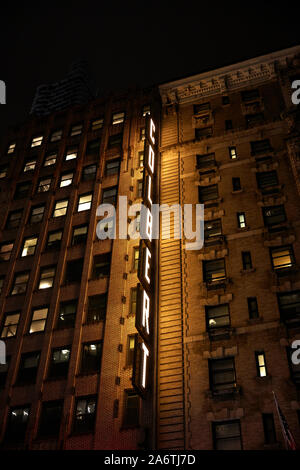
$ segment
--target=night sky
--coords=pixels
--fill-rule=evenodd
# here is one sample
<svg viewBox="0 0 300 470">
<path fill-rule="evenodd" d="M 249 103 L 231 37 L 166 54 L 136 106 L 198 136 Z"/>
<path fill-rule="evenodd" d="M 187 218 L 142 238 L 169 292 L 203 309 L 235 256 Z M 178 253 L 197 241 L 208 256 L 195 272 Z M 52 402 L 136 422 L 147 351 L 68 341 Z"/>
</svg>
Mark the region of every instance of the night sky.
<svg viewBox="0 0 300 470">
<path fill-rule="evenodd" d="M 7 92 L 7 105 L 0 105 L 0 135 L 4 134 L 7 126 L 24 121 L 28 115 L 36 86 L 64 78 L 72 61 L 82 57 L 88 61 L 94 90 L 105 91 L 125 88 L 134 85 L 144 86 L 176 79 L 278 50 L 300 44 L 300 16 L 294 5 L 284 10 L 273 4 L 255 7 L 253 2 L 239 2 L 244 6 L 239 10 L 230 9 L 225 1 L 226 9 L 215 8 L 196 13 L 187 2 L 186 15 L 183 7 L 177 11 L 171 9 L 167 14 L 159 14 L 154 6 L 144 16 L 126 15 L 115 6 L 119 14 L 114 16 L 102 14 L 86 1 L 83 7 L 66 8 L 62 7 L 45 7 L 43 1 L 40 7 L 22 6 L 14 11 L 7 9 L 1 14 L 1 28 L 0 32 L 1 46 L 0 78 L 6 82 Z M 127 6 L 126 13 L 131 13 Z"/>
</svg>

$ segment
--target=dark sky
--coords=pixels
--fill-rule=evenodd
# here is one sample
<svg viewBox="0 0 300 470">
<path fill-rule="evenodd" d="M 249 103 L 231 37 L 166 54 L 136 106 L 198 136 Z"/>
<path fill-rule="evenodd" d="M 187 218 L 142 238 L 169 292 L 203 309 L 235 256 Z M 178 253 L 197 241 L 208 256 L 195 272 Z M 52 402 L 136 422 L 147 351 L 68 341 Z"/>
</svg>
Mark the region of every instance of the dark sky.
<svg viewBox="0 0 300 470">
<path fill-rule="evenodd" d="M 45 7 L 41 1 L 40 7 L 22 6 L 12 12 L 8 9 L 1 14 L 1 26 L 0 35 L 1 45 L 0 78 L 6 82 L 7 92 L 7 105 L 0 105 L 0 134 L 5 133 L 6 126 L 23 121 L 28 115 L 36 87 L 40 84 L 58 80 L 64 77 L 72 61 L 80 57 L 88 61 L 95 88 L 108 91 L 135 85 L 145 86 L 163 82 L 254 57 L 266 53 L 300 44 L 300 12 L 285 2 L 281 8 L 273 3 L 256 5 L 251 2 L 240 2 L 243 8 L 235 10 L 226 3 L 226 8 L 203 9 L 201 14 L 194 12 L 192 7 L 187 3 L 185 16 L 184 3 L 179 11 L 172 9 L 167 13 L 159 14 L 154 6 L 146 16 L 122 15 L 117 7 L 118 15 L 104 15 L 86 0 L 83 7 L 54 7 Z"/>
</svg>

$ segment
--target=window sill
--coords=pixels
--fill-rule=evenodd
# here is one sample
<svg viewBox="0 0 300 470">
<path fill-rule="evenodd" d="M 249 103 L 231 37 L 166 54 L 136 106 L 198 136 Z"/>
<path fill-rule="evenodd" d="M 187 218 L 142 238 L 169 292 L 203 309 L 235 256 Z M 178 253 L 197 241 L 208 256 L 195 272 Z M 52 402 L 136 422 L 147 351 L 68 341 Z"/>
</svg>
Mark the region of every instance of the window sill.
<svg viewBox="0 0 300 470">
<path fill-rule="evenodd" d="M 272 382 L 272 376 L 270 375 L 268 375 L 264 377 L 255 376 L 255 379 L 257 383 L 263 384 L 267 384 Z"/>
<path fill-rule="evenodd" d="M 247 322 L 249 325 L 258 324 L 263 322 L 263 318 L 262 316 L 260 317 L 249 319 L 248 318 Z"/>
<path fill-rule="evenodd" d="M 256 268 L 251 268 L 247 269 L 244 269 L 240 270 L 240 273 L 243 275 L 255 272 L 256 270 Z"/>
<path fill-rule="evenodd" d="M 88 376 L 99 375 L 100 371 L 88 371 L 86 372 L 82 372 L 78 374 L 75 375 L 76 378 L 84 377 Z"/>
<path fill-rule="evenodd" d="M 244 189 L 239 189 L 241 190 L 235 190 L 231 191 L 231 193 L 232 195 L 239 194 L 244 192 Z"/>
<path fill-rule="evenodd" d="M 136 429 L 140 429 L 140 424 L 135 424 L 137 425 L 124 425 L 120 427 L 120 432 L 125 431 Z"/>
</svg>

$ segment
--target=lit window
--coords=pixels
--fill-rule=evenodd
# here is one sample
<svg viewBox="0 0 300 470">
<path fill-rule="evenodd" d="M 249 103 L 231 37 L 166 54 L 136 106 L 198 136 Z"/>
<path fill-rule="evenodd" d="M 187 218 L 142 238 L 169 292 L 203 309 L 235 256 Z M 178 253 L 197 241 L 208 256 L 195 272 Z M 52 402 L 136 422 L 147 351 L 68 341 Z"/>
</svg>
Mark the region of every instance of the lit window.
<svg viewBox="0 0 300 470">
<path fill-rule="evenodd" d="M 37 136 L 32 139 L 31 146 L 32 147 L 40 146 L 41 145 L 43 140 L 43 136 Z"/>
<path fill-rule="evenodd" d="M 62 130 L 57 130 L 52 133 L 50 138 L 50 142 L 54 142 L 59 141 L 62 137 Z"/>
<path fill-rule="evenodd" d="M 1 166 L 0 169 L 0 179 L 2 179 L 6 177 L 8 172 L 8 166 Z"/>
<path fill-rule="evenodd" d="M 78 212 L 79 212 L 91 209 L 92 199 L 92 194 L 85 194 L 87 195 L 80 196 L 79 198 L 78 205 L 78 209 L 77 207 Z"/>
<path fill-rule="evenodd" d="M 214 422 L 212 423 L 213 427 L 213 434 L 214 450 L 242 450 L 241 435 L 240 423 L 237 419 L 236 421 Z"/>
<path fill-rule="evenodd" d="M 30 217 L 29 222 L 30 224 L 37 223 L 38 223 L 42 221 L 45 208 L 44 204 L 43 206 L 39 206 L 32 208 Z"/>
<path fill-rule="evenodd" d="M 57 154 L 53 153 L 53 154 L 46 155 L 44 166 L 50 166 L 55 165 L 57 157 Z"/>
<path fill-rule="evenodd" d="M 221 304 L 223 305 L 207 306 L 205 308 L 206 315 L 207 329 L 208 331 L 212 331 L 218 328 L 222 328 L 227 327 L 230 325 L 230 321 L 229 308 L 228 304 Z"/>
<path fill-rule="evenodd" d="M 67 151 L 65 159 L 67 161 L 72 160 L 77 158 L 78 153 L 78 149 L 77 148 L 73 148 L 68 150 Z"/>
<path fill-rule="evenodd" d="M 145 117 L 146 115 L 150 115 L 150 104 L 147 104 L 143 106 L 142 109 L 142 117 Z"/>
<path fill-rule="evenodd" d="M 12 288 L 11 295 L 13 295 L 22 294 L 26 292 L 27 285 L 29 278 L 29 272 L 24 272 L 26 273 L 22 273 L 16 274 L 14 280 Z"/>
<path fill-rule="evenodd" d="M 267 372 L 266 365 L 265 356 L 264 352 L 255 352 L 256 363 L 257 369 L 257 373 L 259 377 L 263 377 L 267 376 Z"/>
<path fill-rule="evenodd" d="M 76 401 L 76 406 L 74 420 L 74 424 L 73 429 L 75 433 L 86 433 L 93 432 L 95 423 L 96 413 L 96 397 L 90 397 L 88 398 L 78 398 Z"/>
<path fill-rule="evenodd" d="M 229 155 L 231 159 L 236 159 L 237 157 L 236 147 L 229 147 Z"/>
<path fill-rule="evenodd" d="M 241 228 L 245 228 L 246 226 L 246 222 L 245 213 L 241 212 L 242 213 L 237 213 L 238 227 Z"/>
<path fill-rule="evenodd" d="M 24 170 L 23 170 L 24 172 L 33 171 L 35 168 L 36 164 L 36 160 L 35 159 L 31 159 L 26 162 L 25 163 Z"/>
<path fill-rule="evenodd" d="M 72 126 L 70 133 L 70 136 L 76 136 L 81 134 L 82 132 L 83 124 L 79 124 Z"/>
<path fill-rule="evenodd" d="M 110 160 L 106 162 L 105 168 L 105 172 L 106 176 L 109 176 L 114 175 L 119 173 L 120 163 L 120 159 L 116 159 L 114 160 Z"/>
<path fill-rule="evenodd" d="M 7 261 L 10 259 L 13 248 L 14 243 L 12 242 L 5 242 L 0 245 L 0 261 Z"/>
<path fill-rule="evenodd" d="M 125 118 L 125 112 L 120 112 L 118 113 L 114 113 L 112 119 L 112 124 L 115 125 L 123 123 Z"/>
<path fill-rule="evenodd" d="M 14 153 L 16 145 L 16 143 L 11 143 L 8 148 L 7 153 L 8 154 Z"/>
<path fill-rule="evenodd" d="M 128 366 L 132 366 L 133 364 L 134 356 L 134 352 L 136 339 L 136 335 L 134 334 L 132 335 L 128 335 L 127 342 L 127 346 L 126 365 Z"/>
<path fill-rule="evenodd" d="M 215 237 L 222 235 L 222 232 L 221 219 L 214 219 L 216 220 L 206 221 L 204 223 L 204 236 L 205 242 L 207 242 Z"/>
<path fill-rule="evenodd" d="M 91 123 L 91 130 L 94 131 L 101 129 L 102 129 L 104 123 L 104 119 L 102 118 L 94 120 Z"/>
<path fill-rule="evenodd" d="M 43 178 L 45 179 L 41 179 L 39 182 L 37 190 L 38 193 L 47 192 L 49 191 L 51 183 L 51 178 Z"/>
<path fill-rule="evenodd" d="M 295 264 L 295 261 L 292 247 L 293 246 L 289 245 L 287 246 L 272 248 L 271 249 L 271 255 L 272 265 L 275 271 L 276 270 L 283 269 L 291 267 Z"/>
<path fill-rule="evenodd" d="M 265 225 L 269 227 L 275 225 L 282 223 L 286 221 L 286 217 L 285 210 L 283 204 L 278 206 L 264 207 L 263 210 L 263 216 Z"/>
<path fill-rule="evenodd" d="M 65 187 L 71 185 L 73 180 L 73 176 L 74 176 L 73 172 L 68 172 L 70 173 L 63 174 L 61 177 L 59 186 L 61 187 Z"/>
<path fill-rule="evenodd" d="M 133 270 L 136 271 L 138 270 L 139 260 L 139 247 L 134 247 L 133 252 Z"/>
<path fill-rule="evenodd" d="M 17 330 L 18 325 L 20 317 L 20 313 L 7 313 L 5 317 L 4 323 L 2 328 L 1 337 L 2 338 L 4 338 L 16 336 Z"/>
<path fill-rule="evenodd" d="M 21 257 L 25 257 L 27 256 L 34 255 L 37 244 L 38 239 L 37 237 L 33 237 L 25 240 L 23 246 L 22 250 Z"/>
<path fill-rule="evenodd" d="M 144 164 L 144 151 L 140 151 L 138 154 L 138 162 L 139 168 L 143 168 Z"/>
<path fill-rule="evenodd" d="M 58 217 L 66 215 L 68 206 L 68 200 L 60 200 L 55 203 L 55 205 L 53 213 L 53 217 Z"/>
<path fill-rule="evenodd" d="M 32 318 L 30 326 L 29 331 L 30 334 L 42 331 L 46 330 L 45 329 L 46 322 L 48 313 L 48 307 L 42 307 L 40 308 L 35 308 L 33 311 Z"/>
<path fill-rule="evenodd" d="M 38 289 L 43 289 L 50 288 L 53 286 L 55 274 L 55 267 L 51 266 L 52 267 L 47 267 L 41 268 L 40 275 L 40 277 Z"/>
<path fill-rule="evenodd" d="M 62 234 L 63 234 L 62 230 L 57 231 L 53 232 L 52 232 L 48 234 L 48 237 L 46 245 L 46 249 L 49 250 L 55 250 L 60 249 L 61 242 L 62 238 Z"/>
<path fill-rule="evenodd" d="M 225 264 L 225 263 L 224 259 L 217 259 L 215 260 L 204 261 L 203 264 L 203 277 L 205 282 L 210 283 L 217 283 L 226 279 Z"/>
<path fill-rule="evenodd" d="M 86 225 L 85 225 L 78 227 L 74 227 L 73 232 L 72 241 L 72 245 L 75 245 L 86 242 L 87 238 L 88 230 L 88 226 Z"/>
<path fill-rule="evenodd" d="M 140 141 L 144 141 L 145 139 L 145 127 L 141 127 L 143 128 L 140 128 Z"/>
</svg>

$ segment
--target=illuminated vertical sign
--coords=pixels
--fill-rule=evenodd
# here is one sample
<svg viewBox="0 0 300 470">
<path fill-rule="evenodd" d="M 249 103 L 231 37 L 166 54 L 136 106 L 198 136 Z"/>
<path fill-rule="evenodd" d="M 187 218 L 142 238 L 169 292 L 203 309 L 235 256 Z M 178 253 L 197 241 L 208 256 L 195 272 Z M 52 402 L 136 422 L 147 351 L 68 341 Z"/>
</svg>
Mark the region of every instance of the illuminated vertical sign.
<svg viewBox="0 0 300 470">
<path fill-rule="evenodd" d="M 141 224 L 140 229 L 141 237 L 139 251 L 139 258 L 138 277 L 139 281 L 137 292 L 136 327 L 139 334 L 135 346 L 133 374 L 133 386 L 143 397 L 149 384 L 149 365 L 152 358 L 152 354 L 151 347 L 155 308 L 154 304 L 155 300 L 155 245 L 152 235 L 153 223 L 152 210 L 152 206 L 156 201 L 155 186 L 156 170 L 157 148 L 157 127 L 151 116 L 147 116 L 145 134 L 144 161 L 143 188 L 143 203 L 144 209 L 141 215 Z"/>
</svg>

